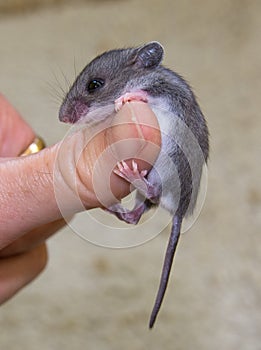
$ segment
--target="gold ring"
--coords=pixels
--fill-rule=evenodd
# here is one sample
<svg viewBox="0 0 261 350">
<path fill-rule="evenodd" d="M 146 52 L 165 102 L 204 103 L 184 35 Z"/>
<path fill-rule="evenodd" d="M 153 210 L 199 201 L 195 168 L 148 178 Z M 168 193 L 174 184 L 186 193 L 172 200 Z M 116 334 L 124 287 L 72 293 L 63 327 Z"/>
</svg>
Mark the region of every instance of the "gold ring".
<svg viewBox="0 0 261 350">
<path fill-rule="evenodd" d="M 36 153 L 45 148 L 46 146 L 44 141 L 41 137 L 37 136 L 36 136 L 32 143 L 29 145 L 27 149 L 20 154 L 20 156 L 26 156 L 31 154 Z"/>
</svg>

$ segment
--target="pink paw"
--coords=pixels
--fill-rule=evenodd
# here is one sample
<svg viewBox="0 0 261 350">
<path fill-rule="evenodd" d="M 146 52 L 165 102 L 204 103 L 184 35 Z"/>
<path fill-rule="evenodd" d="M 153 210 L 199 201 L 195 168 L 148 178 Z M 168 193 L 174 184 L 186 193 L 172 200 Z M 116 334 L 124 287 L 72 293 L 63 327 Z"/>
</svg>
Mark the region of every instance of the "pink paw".
<svg viewBox="0 0 261 350">
<path fill-rule="evenodd" d="M 148 173 L 146 169 L 139 172 L 137 164 L 133 159 L 132 161 L 132 170 L 125 161 L 118 162 L 117 165 L 116 169 L 114 169 L 114 173 L 121 177 L 127 181 L 139 192 L 146 198 L 151 200 L 153 203 L 158 204 L 159 202 L 159 194 L 161 193 L 161 189 L 158 188 L 151 184 L 145 177 Z"/>
<path fill-rule="evenodd" d="M 115 100 L 115 111 L 118 112 L 126 102 L 137 101 L 148 102 L 147 98 L 147 94 L 143 91 L 138 91 L 134 92 L 130 92 L 126 93 Z"/>
<path fill-rule="evenodd" d="M 147 175 L 147 170 L 143 170 L 140 172 L 139 172 L 137 164 L 133 159 L 132 161 L 132 169 L 129 167 L 125 161 L 122 161 L 117 163 L 117 167 L 114 171 L 114 173 L 123 178 L 127 181 L 133 184 L 134 184 L 135 181 L 139 181 L 146 182 L 145 176 Z"/>
</svg>

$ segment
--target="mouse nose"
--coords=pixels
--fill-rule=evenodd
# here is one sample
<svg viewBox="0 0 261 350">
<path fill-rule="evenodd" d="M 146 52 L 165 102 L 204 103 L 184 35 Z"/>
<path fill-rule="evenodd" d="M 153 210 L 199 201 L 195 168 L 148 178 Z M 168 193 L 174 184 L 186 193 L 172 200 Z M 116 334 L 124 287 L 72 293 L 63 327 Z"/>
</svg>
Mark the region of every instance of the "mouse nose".
<svg viewBox="0 0 261 350">
<path fill-rule="evenodd" d="M 70 121 L 70 117 L 68 116 L 63 116 L 62 114 L 62 117 L 59 113 L 59 119 L 61 122 L 68 123 L 72 123 Z"/>
<path fill-rule="evenodd" d="M 71 113 L 67 113 L 66 111 L 66 115 L 63 111 L 61 112 L 60 110 L 59 115 L 59 120 L 62 122 L 67 123 L 69 124 L 74 123 L 74 118 L 72 114 Z"/>
<path fill-rule="evenodd" d="M 67 100 L 61 107 L 59 113 L 59 120 L 65 123 L 75 124 L 73 123 L 75 123 L 84 116 L 88 113 L 88 106 L 84 103 L 83 102 L 78 100 L 68 102 Z"/>
</svg>

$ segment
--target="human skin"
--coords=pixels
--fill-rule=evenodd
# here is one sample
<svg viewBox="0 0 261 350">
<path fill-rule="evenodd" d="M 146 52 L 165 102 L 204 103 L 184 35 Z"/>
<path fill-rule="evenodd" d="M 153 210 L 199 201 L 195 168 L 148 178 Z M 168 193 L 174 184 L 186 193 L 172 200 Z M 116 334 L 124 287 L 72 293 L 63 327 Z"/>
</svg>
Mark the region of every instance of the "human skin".
<svg viewBox="0 0 261 350">
<path fill-rule="evenodd" d="M 82 129 L 54 145 L 43 150 L 36 154 L 24 157 L 17 157 L 34 139 L 34 132 L 4 97 L 0 95 L 0 214 L 0 304 L 7 300 L 23 287 L 34 279 L 46 267 L 47 259 L 46 239 L 59 230 L 65 223 L 57 203 L 57 194 L 61 193 L 66 203 L 66 214 L 71 216 L 80 210 L 78 203 L 74 201 L 75 195 L 80 199 L 84 208 L 88 210 L 97 207 L 103 207 L 114 203 L 116 199 L 121 199 L 129 193 L 130 185 L 111 171 L 111 164 L 115 159 L 115 155 L 121 155 L 123 143 L 127 140 L 142 140 L 143 144 L 142 148 L 137 147 L 137 142 L 128 142 L 128 152 L 133 152 L 132 157 L 136 159 L 140 168 L 149 170 L 158 155 L 161 140 L 157 120 L 150 108 L 145 103 L 135 102 L 126 104 L 114 117 L 110 127 L 100 131 L 86 145 L 86 129 Z M 111 192 L 106 193 L 106 198 L 100 198 L 95 191 L 93 180 L 97 183 L 104 184 L 105 178 L 109 178 Z M 97 162 L 105 150 L 109 149 L 113 144 L 113 152 L 108 152 L 108 158 L 101 162 Z M 54 187 L 54 177 L 58 185 L 55 192 Z M 132 122 L 134 113 L 136 121 Z M 79 158 L 79 148 L 81 152 Z"/>
</svg>

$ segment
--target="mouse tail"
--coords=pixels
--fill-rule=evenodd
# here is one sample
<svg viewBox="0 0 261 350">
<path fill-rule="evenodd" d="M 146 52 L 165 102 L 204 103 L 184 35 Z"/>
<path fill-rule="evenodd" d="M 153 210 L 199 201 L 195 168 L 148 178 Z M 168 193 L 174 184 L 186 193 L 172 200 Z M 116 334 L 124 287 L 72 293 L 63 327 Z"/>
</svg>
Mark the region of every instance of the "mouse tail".
<svg viewBox="0 0 261 350">
<path fill-rule="evenodd" d="M 173 222 L 170 236 L 167 248 L 164 262 L 158 291 L 154 305 L 151 315 L 149 323 L 149 329 L 153 328 L 155 322 L 163 300 L 166 290 L 168 283 L 169 278 L 173 260 L 178 242 L 180 235 L 182 220 L 183 219 L 181 215 L 176 214 L 173 218 Z"/>
</svg>

